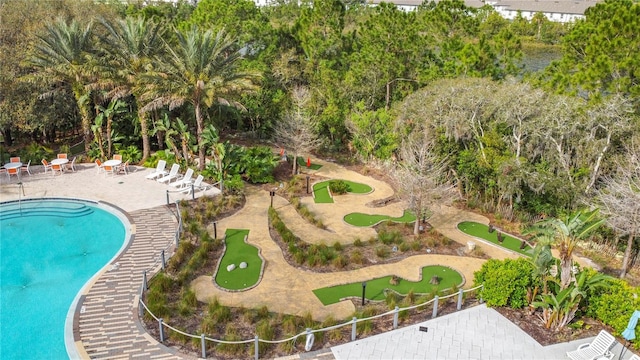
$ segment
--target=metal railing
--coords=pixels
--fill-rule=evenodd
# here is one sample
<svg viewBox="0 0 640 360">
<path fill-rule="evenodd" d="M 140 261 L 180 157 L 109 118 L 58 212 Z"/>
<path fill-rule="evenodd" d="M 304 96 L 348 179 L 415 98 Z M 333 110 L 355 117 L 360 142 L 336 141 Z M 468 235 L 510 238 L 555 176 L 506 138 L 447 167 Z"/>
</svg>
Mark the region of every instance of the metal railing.
<svg viewBox="0 0 640 360">
<path fill-rule="evenodd" d="M 204 334 L 198 335 L 189 334 L 164 323 L 162 318 L 159 318 L 152 313 L 142 299 L 142 295 L 139 299 L 139 316 L 143 318 L 145 310 L 158 324 L 160 338 L 160 342 L 165 342 L 165 328 L 192 339 L 200 339 L 201 345 L 201 358 L 207 358 L 207 341 L 219 344 L 245 344 L 254 343 L 254 359 L 259 359 L 259 353 L 260 343 L 271 344 L 276 344 L 288 342 L 296 340 L 302 336 L 306 337 L 305 351 L 309 351 L 313 347 L 314 333 L 330 331 L 351 325 L 351 341 L 355 341 L 357 337 L 357 323 L 361 322 L 368 321 L 387 316 L 393 316 L 393 328 L 397 330 L 400 312 L 425 307 L 430 304 L 433 304 L 433 309 L 431 314 L 431 318 L 437 317 L 438 313 L 438 308 L 440 301 L 457 296 L 456 310 L 461 310 L 465 293 L 478 290 L 484 286 L 481 285 L 467 290 L 461 289 L 457 292 L 441 297 L 437 295 L 432 299 L 423 303 L 403 308 L 396 306 L 395 309 L 376 315 L 370 317 L 360 318 L 354 317 L 349 321 L 339 324 L 323 328 L 315 329 L 308 328 L 304 331 L 285 339 L 277 340 L 260 339 L 257 335 L 252 339 L 233 341 L 222 340 L 208 337 Z M 142 288 L 146 291 L 146 278 Z"/>
</svg>

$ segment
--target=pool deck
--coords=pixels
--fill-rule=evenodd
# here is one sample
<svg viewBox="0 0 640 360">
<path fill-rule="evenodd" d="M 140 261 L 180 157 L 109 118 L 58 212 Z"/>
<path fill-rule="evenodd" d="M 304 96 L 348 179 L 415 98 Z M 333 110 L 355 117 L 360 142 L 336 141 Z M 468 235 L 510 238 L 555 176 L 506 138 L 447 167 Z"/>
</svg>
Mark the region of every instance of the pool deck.
<svg viewBox="0 0 640 360">
<path fill-rule="evenodd" d="M 80 164 L 76 173 L 67 173 L 54 177 L 50 173 L 44 174 L 36 167 L 32 167 L 34 175 L 23 177 L 24 196 L 16 180 L 8 181 L 6 177 L 0 176 L 0 201 L 16 200 L 20 198 L 67 197 L 95 200 L 112 204 L 123 210 L 130 220 L 132 237 L 129 247 L 101 273 L 78 303 L 73 329 L 73 337 L 79 358 L 128 358 L 191 359 L 198 358 L 198 354 L 186 354 L 161 344 L 144 330 L 138 318 L 138 300 L 144 269 L 150 275 L 159 269 L 159 254 L 162 249 L 171 251 L 176 224 L 172 207 L 166 206 L 168 186 L 143 178 L 151 169 L 136 168 L 130 175 L 108 176 L 97 174 L 94 164 Z M 412 358 L 459 359 L 479 358 L 494 359 L 557 359 L 566 358 L 565 352 L 591 339 L 543 347 L 496 312 L 483 306 L 472 308 L 386 333 L 309 353 L 294 354 L 281 359 L 408 359 Z M 443 207 L 429 221 L 435 228 L 464 245 L 469 238 L 455 228 L 459 220 L 485 221 L 477 215 Z M 322 161 L 325 176 L 363 182 L 363 176 Z M 170 202 L 190 197 L 179 193 L 169 193 Z M 613 350 L 617 357 L 623 347 L 617 342 Z M 243 223 L 254 223 L 263 221 L 256 219 L 243 218 Z M 427 326 L 430 330 L 425 334 L 417 330 L 418 326 Z M 487 252 L 499 254 L 497 248 L 487 247 Z M 264 201 L 268 201 L 268 195 L 258 194 Z M 627 359 L 632 355 L 628 350 L 623 358 Z M 503 252 L 501 257 L 511 257 Z M 416 267 L 413 263 L 407 269 Z"/>
</svg>

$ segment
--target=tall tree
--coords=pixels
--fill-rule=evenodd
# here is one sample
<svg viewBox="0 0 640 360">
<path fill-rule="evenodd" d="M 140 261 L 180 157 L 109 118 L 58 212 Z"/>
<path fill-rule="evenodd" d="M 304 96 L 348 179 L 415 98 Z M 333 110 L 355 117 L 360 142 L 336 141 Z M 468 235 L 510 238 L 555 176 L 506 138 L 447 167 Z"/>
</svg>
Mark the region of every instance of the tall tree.
<svg viewBox="0 0 640 360">
<path fill-rule="evenodd" d="M 598 209 L 591 210 L 583 209 L 561 218 L 551 218 L 537 222 L 524 232 L 533 235 L 544 243 L 553 243 L 558 247 L 560 260 L 561 272 L 561 288 L 566 289 L 570 284 L 572 280 L 573 254 L 577 241 L 584 240 L 603 224 L 605 220 L 600 218 Z"/>
<path fill-rule="evenodd" d="M 149 157 L 150 153 L 149 130 L 147 115 L 142 109 L 141 99 L 144 86 L 140 86 L 141 77 L 147 70 L 151 64 L 152 58 L 157 55 L 162 46 L 161 38 L 163 26 L 153 21 L 142 18 L 132 18 L 120 19 L 113 21 L 104 18 L 99 21 L 107 31 L 101 38 L 104 49 L 106 66 L 100 86 L 110 88 L 107 97 L 114 99 L 119 99 L 133 94 L 136 100 L 142 140 L 142 161 Z"/>
<path fill-rule="evenodd" d="M 85 144 L 85 152 L 89 151 L 91 140 L 91 92 L 87 86 L 93 82 L 91 71 L 95 63 L 92 57 L 94 46 L 92 31 L 93 27 L 91 23 L 84 27 L 74 20 L 67 22 L 59 17 L 53 24 L 47 24 L 45 33 L 39 37 L 29 64 L 40 70 L 40 76 L 50 76 L 57 80 L 66 84 L 72 89 L 81 117 L 82 128 Z"/>
<path fill-rule="evenodd" d="M 603 214 L 607 216 L 607 224 L 621 234 L 627 236 L 627 241 L 620 273 L 620 278 L 624 278 L 628 272 L 631 261 L 631 256 L 635 239 L 640 233 L 640 147 L 636 144 L 628 147 L 624 160 L 619 161 L 616 173 L 606 176 L 602 180 L 603 185 L 597 192 L 597 201 L 601 207 Z"/>
<path fill-rule="evenodd" d="M 292 94 L 293 109 L 286 113 L 283 119 L 276 124 L 274 131 L 274 141 L 277 146 L 281 146 L 290 152 L 293 157 L 292 175 L 295 175 L 297 170 L 297 160 L 298 156 L 308 153 L 317 147 L 321 142 L 318 138 L 314 130 L 315 126 L 311 116 L 309 115 L 307 107 L 310 100 L 308 89 L 301 87 L 295 87 Z"/>
<path fill-rule="evenodd" d="M 407 137 L 400 146 L 400 159 L 397 167 L 392 170 L 392 175 L 399 190 L 399 194 L 407 201 L 416 218 L 414 226 L 414 235 L 419 235 L 419 224 L 421 215 L 432 209 L 435 204 L 446 205 L 455 198 L 454 186 L 447 181 L 447 174 L 448 168 L 445 160 L 441 159 L 434 150 L 435 143 L 428 135 L 421 131 L 417 131 Z"/>
<path fill-rule="evenodd" d="M 629 0 L 608 0 L 598 3 L 586 10 L 584 20 L 578 20 L 571 30 L 563 39 L 564 54 L 561 60 L 548 68 L 545 75 L 548 84 L 561 91 L 577 93 L 597 98 L 604 94 L 611 93 L 620 93 L 637 97 L 640 93 L 640 56 L 636 53 L 640 45 L 640 2 Z"/>
<path fill-rule="evenodd" d="M 237 70 L 242 56 L 238 50 L 234 51 L 234 40 L 221 31 L 214 35 L 211 30 L 202 32 L 196 26 L 185 32 L 175 31 L 176 45 L 166 44 L 167 55 L 157 58 L 157 70 L 143 75 L 140 85 L 141 98 L 146 104 L 142 109 L 143 111 L 161 108 L 168 105 L 170 111 L 187 103 L 194 108 L 198 148 L 199 170 L 204 169 L 206 149 L 202 135 L 204 127 L 205 111 L 215 104 L 241 107 L 237 101 L 242 93 L 254 89 L 258 74 Z"/>
</svg>

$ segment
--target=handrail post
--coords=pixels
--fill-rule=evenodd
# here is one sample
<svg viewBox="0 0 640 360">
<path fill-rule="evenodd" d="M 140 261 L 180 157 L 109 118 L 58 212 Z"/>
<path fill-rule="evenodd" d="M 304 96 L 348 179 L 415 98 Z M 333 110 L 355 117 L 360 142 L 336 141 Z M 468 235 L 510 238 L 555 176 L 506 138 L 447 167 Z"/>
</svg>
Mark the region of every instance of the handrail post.
<svg viewBox="0 0 640 360">
<path fill-rule="evenodd" d="M 167 205 L 170 205 L 169 194 L 169 190 L 166 190 L 166 199 Z"/>
<path fill-rule="evenodd" d="M 353 342 L 356 338 L 357 317 L 353 317 L 352 320 L 353 321 L 352 326 L 352 330 L 351 339 Z"/>
<path fill-rule="evenodd" d="M 393 329 L 397 329 L 398 325 L 399 311 L 399 307 L 397 306 L 395 306 L 394 312 Z"/>
<path fill-rule="evenodd" d="M 160 318 L 158 320 L 159 326 L 160 343 L 164 342 L 164 335 L 163 324 L 163 320 L 164 319 Z"/>
<path fill-rule="evenodd" d="M 203 359 L 206 358 L 206 344 L 205 335 L 203 332 L 201 335 L 201 343 L 202 357 Z"/>
<path fill-rule="evenodd" d="M 147 274 L 146 270 L 143 270 L 143 288 L 144 290 L 148 290 L 147 275 Z"/>
<path fill-rule="evenodd" d="M 163 249 L 161 252 L 161 256 L 162 270 L 165 270 L 166 266 L 165 254 L 165 250 Z"/>
<path fill-rule="evenodd" d="M 434 298 L 434 303 L 433 307 L 432 318 L 433 318 L 437 317 L 438 307 L 439 300 L 439 296 L 437 294 Z"/>
<path fill-rule="evenodd" d="M 144 308 L 142 304 L 142 300 L 143 299 L 139 298 L 138 307 L 138 314 L 140 318 L 142 318 L 144 314 L 143 308 L 144 310 Z"/>
<path fill-rule="evenodd" d="M 257 360 L 259 359 L 259 339 L 258 335 L 255 335 L 254 342 L 255 345 L 254 346 L 255 351 L 254 352 L 254 359 Z"/>
<path fill-rule="evenodd" d="M 191 187 L 192 200 L 195 200 L 195 194 L 194 185 L 192 182 Z"/>
<path fill-rule="evenodd" d="M 484 288 L 484 283 L 480 285 L 482 286 L 481 289 L 479 291 L 479 302 L 480 304 L 484 303 L 484 301 L 482 295 L 482 291 Z"/>
<path fill-rule="evenodd" d="M 461 310 L 463 298 L 463 289 L 460 289 L 458 294 L 457 309 L 457 310 Z"/>
</svg>

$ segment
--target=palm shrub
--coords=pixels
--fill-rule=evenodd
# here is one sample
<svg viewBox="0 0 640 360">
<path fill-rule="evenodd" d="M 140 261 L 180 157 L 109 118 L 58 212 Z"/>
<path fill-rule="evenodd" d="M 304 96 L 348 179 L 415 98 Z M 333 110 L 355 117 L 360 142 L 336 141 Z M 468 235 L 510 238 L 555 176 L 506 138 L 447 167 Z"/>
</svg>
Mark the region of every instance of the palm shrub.
<svg viewBox="0 0 640 360">
<path fill-rule="evenodd" d="M 560 279 L 556 277 L 548 279 L 554 283 L 548 286 L 549 291 L 538 296 L 538 300 L 533 302 L 532 305 L 537 308 L 541 308 L 542 312 L 539 316 L 546 328 L 557 332 L 569 324 L 575 317 L 578 311 L 585 306 L 587 294 L 594 289 L 599 288 L 605 288 L 608 286 L 607 275 L 585 270 L 576 275 L 576 280 L 567 287 L 563 288 Z"/>
<path fill-rule="evenodd" d="M 336 195 L 340 195 L 345 194 L 347 193 L 349 189 L 349 185 L 343 180 L 331 180 L 329 183 L 329 187 L 332 193 Z"/>
</svg>

